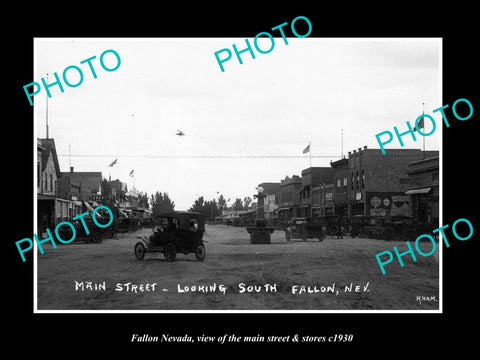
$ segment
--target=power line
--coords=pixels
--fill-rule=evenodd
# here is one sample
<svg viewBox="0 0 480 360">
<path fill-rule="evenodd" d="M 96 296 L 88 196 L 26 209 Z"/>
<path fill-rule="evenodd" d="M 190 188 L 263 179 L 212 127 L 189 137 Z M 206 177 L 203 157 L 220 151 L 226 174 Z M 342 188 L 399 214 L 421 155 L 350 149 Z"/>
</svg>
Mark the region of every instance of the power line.
<svg viewBox="0 0 480 360">
<path fill-rule="evenodd" d="M 117 154 L 111 155 L 85 154 L 59 154 L 56 156 L 63 157 L 67 156 L 76 157 L 101 158 L 164 158 L 192 158 L 196 159 L 201 158 L 223 158 L 227 159 L 234 158 L 280 158 L 278 159 L 287 158 L 305 158 L 308 156 L 296 155 L 115 155 Z M 312 155 L 311 158 L 337 158 L 342 156 L 334 155 Z"/>
</svg>

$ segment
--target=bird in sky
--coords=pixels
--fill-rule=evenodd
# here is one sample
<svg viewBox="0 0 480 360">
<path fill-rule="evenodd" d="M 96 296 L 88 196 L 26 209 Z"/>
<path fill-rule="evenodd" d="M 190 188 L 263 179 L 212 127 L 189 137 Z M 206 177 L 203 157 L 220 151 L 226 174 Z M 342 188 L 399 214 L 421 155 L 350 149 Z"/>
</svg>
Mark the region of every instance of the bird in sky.
<svg viewBox="0 0 480 360">
<path fill-rule="evenodd" d="M 176 135 L 179 136 L 184 136 L 187 135 L 183 132 L 179 130 L 178 129 Z"/>
</svg>

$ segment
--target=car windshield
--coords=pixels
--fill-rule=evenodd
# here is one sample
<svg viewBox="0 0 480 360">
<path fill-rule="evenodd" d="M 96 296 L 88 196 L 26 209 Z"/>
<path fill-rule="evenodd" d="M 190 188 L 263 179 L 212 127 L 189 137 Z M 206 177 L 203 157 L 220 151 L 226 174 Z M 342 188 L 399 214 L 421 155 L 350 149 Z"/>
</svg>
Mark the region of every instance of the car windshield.
<svg viewBox="0 0 480 360">
<path fill-rule="evenodd" d="M 153 224 L 154 231 L 170 231 L 175 230 L 179 228 L 179 223 L 177 218 L 169 217 L 158 217 L 154 219 L 154 226 Z"/>
<path fill-rule="evenodd" d="M 175 214 L 170 215 L 160 216 L 155 217 L 153 221 L 153 231 L 171 231 L 179 229 L 192 230 L 192 229 L 199 230 L 203 230 L 204 226 L 204 220 L 198 216 L 194 214 L 188 213 L 181 213 Z"/>
</svg>

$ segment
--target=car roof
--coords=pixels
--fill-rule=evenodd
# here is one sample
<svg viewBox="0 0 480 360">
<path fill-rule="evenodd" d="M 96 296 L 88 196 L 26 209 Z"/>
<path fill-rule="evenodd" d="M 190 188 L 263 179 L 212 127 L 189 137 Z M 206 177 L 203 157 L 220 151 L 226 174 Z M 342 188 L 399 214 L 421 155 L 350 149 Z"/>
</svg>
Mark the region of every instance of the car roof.
<svg viewBox="0 0 480 360">
<path fill-rule="evenodd" d="M 172 212 L 167 212 L 156 215 L 153 216 L 156 217 L 169 217 L 188 216 L 199 216 L 203 214 L 197 212 L 183 211 L 170 211 Z"/>
<path fill-rule="evenodd" d="M 205 215 L 197 212 L 181 211 L 174 211 L 172 212 L 168 212 L 153 216 L 154 219 L 169 218 L 176 218 L 180 220 L 181 222 L 185 222 L 194 219 L 201 221 L 205 221 Z"/>
</svg>

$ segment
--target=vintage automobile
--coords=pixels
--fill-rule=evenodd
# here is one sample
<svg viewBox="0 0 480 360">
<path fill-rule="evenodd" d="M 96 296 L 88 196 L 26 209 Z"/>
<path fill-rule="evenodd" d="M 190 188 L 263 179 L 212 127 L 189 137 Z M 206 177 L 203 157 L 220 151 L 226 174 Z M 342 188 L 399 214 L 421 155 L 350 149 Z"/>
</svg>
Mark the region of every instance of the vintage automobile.
<svg viewBox="0 0 480 360">
<path fill-rule="evenodd" d="M 140 239 L 134 246 L 134 252 L 135 256 L 138 260 L 142 260 L 146 253 L 162 252 L 168 261 L 175 261 L 177 252 L 185 254 L 194 253 L 198 260 L 203 261 L 206 256 L 206 252 L 204 244 L 203 237 L 205 230 L 205 216 L 199 213 L 183 211 L 176 211 L 153 217 L 153 232 L 150 236 L 136 237 Z"/>
<path fill-rule="evenodd" d="M 130 232 L 138 230 L 141 228 L 142 223 L 141 219 L 135 216 L 129 216 L 131 217 L 126 217 L 118 218 L 116 224 L 117 231 L 121 233 Z"/>
<path fill-rule="evenodd" d="M 153 219 L 151 217 L 141 218 L 141 227 L 150 228 L 153 226 Z"/>
<path fill-rule="evenodd" d="M 318 238 L 319 241 L 323 241 L 324 239 L 323 231 L 322 230 L 323 224 L 312 221 L 307 218 L 292 218 L 288 223 L 285 232 L 285 240 L 289 241 L 294 238 L 299 238 L 306 242 L 310 238 Z"/>
<path fill-rule="evenodd" d="M 113 224 L 110 226 L 105 228 L 101 228 L 96 225 L 91 217 L 86 217 L 86 215 L 83 219 L 87 228 L 89 232 L 87 235 L 85 228 L 82 223 L 79 219 L 72 221 L 72 225 L 74 226 L 76 235 L 74 241 L 81 240 L 86 242 L 97 243 L 101 243 L 104 239 L 115 238 L 117 234 L 115 228 Z M 66 240 L 71 239 L 73 235 L 71 227 L 68 225 L 63 225 L 58 228 L 58 233 L 61 238 Z M 96 220 L 100 223 L 102 222 L 101 218 Z M 106 224 L 105 222 L 102 224 Z"/>
<path fill-rule="evenodd" d="M 346 218 L 340 215 L 320 215 L 312 218 L 311 221 L 312 224 L 316 224 L 316 226 L 325 226 L 326 235 L 334 236 L 339 235 L 345 235 L 348 230 L 349 226 L 348 222 Z"/>
<path fill-rule="evenodd" d="M 375 231 L 375 217 L 371 216 L 355 215 L 349 218 L 350 228 L 350 236 L 353 238 L 358 237 L 356 236 L 363 237 L 372 238 Z"/>
<path fill-rule="evenodd" d="M 431 226 L 427 223 L 415 220 L 413 217 L 401 215 L 389 215 L 384 218 L 383 225 L 379 231 L 377 231 L 376 237 L 380 239 L 391 240 L 406 240 L 404 241 L 415 239 L 421 234 L 430 232 L 432 230 Z"/>
<path fill-rule="evenodd" d="M 416 221 L 415 219 L 409 216 L 399 215 L 388 215 L 380 217 L 368 216 L 352 216 L 350 219 L 351 229 L 350 233 L 351 237 L 362 237 L 389 240 L 407 240 L 414 239 L 418 236 L 423 233 L 429 232 L 430 228 L 428 224 Z"/>
</svg>

